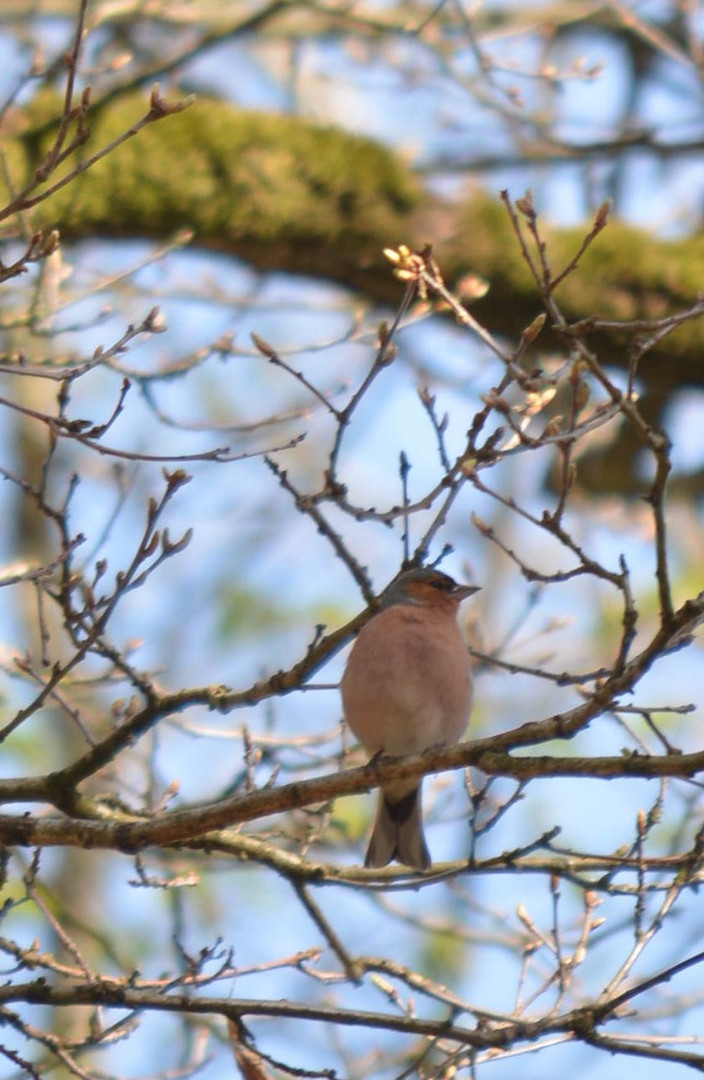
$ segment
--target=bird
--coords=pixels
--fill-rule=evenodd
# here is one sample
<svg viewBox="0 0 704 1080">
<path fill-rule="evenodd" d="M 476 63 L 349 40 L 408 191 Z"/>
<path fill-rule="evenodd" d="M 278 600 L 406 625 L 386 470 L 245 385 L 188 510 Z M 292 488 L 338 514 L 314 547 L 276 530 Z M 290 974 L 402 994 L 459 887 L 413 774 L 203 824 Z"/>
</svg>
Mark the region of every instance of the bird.
<svg viewBox="0 0 704 1080">
<path fill-rule="evenodd" d="M 400 574 L 382 595 L 377 613 L 363 626 L 351 649 L 340 685 L 345 722 L 372 758 L 379 755 L 400 756 L 419 754 L 433 747 L 457 743 L 466 730 L 472 705 L 472 679 L 470 655 L 457 622 L 460 602 L 479 591 L 479 586 L 458 584 L 453 578 L 434 568 L 415 568 Z M 374 825 L 365 860 L 366 867 L 381 868 L 394 860 L 422 872 L 432 865 L 422 826 L 421 778 L 389 782 L 380 789 Z"/>
</svg>

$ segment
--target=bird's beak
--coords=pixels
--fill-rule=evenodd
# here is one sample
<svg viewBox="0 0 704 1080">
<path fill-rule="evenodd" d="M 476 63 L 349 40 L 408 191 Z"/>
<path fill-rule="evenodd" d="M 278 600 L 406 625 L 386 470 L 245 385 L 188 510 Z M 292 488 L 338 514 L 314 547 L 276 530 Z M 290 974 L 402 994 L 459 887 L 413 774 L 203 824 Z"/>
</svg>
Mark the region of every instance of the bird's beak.
<svg viewBox="0 0 704 1080">
<path fill-rule="evenodd" d="M 452 595 L 460 602 L 481 590 L 481 587 L 476 585 L 470 585 L 456 584 L 452 591 Z"/>
</svg>

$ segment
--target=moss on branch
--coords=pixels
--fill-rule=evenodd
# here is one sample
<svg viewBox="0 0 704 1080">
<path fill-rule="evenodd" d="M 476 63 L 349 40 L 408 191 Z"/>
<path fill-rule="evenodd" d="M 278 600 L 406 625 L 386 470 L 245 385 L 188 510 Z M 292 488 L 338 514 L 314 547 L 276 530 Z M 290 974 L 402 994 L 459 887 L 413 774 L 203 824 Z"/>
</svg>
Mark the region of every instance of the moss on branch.
<svg viewBox="0 0 704 1080">
<path fill-rule="evenodd" d="M 244 111 L 216 99 L 200 99 L 187 109 L 149 124 L 31 211 L 31 227 L 58 228 L 64 240 L 100 236 L 166 239 L 184 227 L 193 229 L 195 245 L 241 257 L 257 268 L 302 273 L 341 282 L 382 303 L 396 303 L 402 291 L 381 251 L 401 243 L 418 248 L 431 241 L 449 286 L 467 272 L 482 274 L 491 287 L 471 310 L 495 332 L 516 340 L 542 307 L 539 291 L 523 259 L 504 206 L 477 190 L 459 204 L 442 203 L 425 190 L 403 158 L 372 140 L 289 116 Z M 704 281 L 704 246 L 697 237 L 669 243 L 615 221 L 602 232 L 555 294 L 565 315 L 571 321 L 593 317 L 623 321 L 660 318 L 691 306 Z M 649 421 L 658 422 L 675 389 L 704 385 L 700 358 L 704 342 L 704 321 L 694 320 L 684 324 L 646 355 L 640 369 L 646 388 L 640 405 Z M 49 147 L 61 110 L 61 99 L 45 90 L 14 123 L 15 133 L 4 140 L 5 159 L 15 192 L 32 175 Z M 89 138 L 57 171 L 60 176 L 137 125 L 149 110 L 147 98 L 131 93 L 88 110 Z M 590 487 L 632 491 L 637 440 L 626 431 L 619 461 L 623 467 L 581 474 Z M 579 251 L 586 230 L 546 230 L 548 256 L 555 274 Z M 627 363 L 627 335 L 616 330 L 591 338 L 603 364 L 623 367 Z"/>
</svg>

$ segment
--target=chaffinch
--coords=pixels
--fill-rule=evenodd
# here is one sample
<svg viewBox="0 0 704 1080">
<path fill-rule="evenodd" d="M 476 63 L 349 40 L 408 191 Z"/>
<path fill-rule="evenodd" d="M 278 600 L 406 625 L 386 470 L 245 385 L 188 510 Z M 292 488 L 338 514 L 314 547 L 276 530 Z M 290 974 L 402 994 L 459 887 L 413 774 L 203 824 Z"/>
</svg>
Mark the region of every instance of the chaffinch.
<svg viewBox="0 0 704 1080">
<path fill-rule="evenodd" d="M 385 591 L 378 611 L 360 632 L 350 653 L 341 683 L 342 702 L 346 722 L 369 753 L 396 756 L 414 755 L 436 746 L 458 742 L 466 729 L 472 702 L 472 679 L 469 653 L 456 621 L 460 602 L 478 591 L 478 587 L 461 585 L 439 570 L 423 568 L 406 571 Z M 380 789 L 375 823 L 365 860 L 367 867 L 383 867 L 393 859 L 421 871 L 429 868 L 431 860 L 422 829 L 421 781 L 414 779 L 389 783 Z"/>
</svg>

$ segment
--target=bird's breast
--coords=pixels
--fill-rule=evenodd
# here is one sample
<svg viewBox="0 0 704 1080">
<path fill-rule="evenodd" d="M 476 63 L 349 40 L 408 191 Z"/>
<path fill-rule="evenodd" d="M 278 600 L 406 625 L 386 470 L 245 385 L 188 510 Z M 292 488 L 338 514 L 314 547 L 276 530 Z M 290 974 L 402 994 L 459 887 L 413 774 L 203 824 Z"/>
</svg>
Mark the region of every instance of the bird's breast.
<svg viewBox="0 0 704 1080">
<path fill-rule="evenodd" d="M 454 617 L 433 618 L 423 609 L 394 607 L 376 616 L 361 632 L 351 652 L 341 685 L 346 722 L 371 754 L 380 751 L 394 755 L 417 753 L 435 744 L 456 742 L 464 734 L 471 706 L 471 672 L 469 655 Z"/>
</svg>

